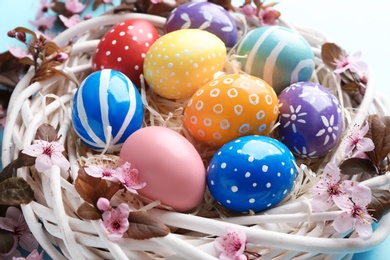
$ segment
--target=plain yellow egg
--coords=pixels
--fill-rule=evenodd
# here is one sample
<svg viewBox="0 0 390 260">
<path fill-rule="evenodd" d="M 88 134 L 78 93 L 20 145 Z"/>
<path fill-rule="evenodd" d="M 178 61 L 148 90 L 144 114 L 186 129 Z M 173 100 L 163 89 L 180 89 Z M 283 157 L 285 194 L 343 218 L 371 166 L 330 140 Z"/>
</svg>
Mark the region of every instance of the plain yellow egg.
<svg viewBox="0 0 390 260">
<path fill-rule="evenodd" d="M 159 38 L 150 48 L 146 54 L 144 62 L 144 76 L 148 85 L 154 92 L 163 97 L 170 99 L 190 98 L 195 92 L 195 91 L 208 82 L 214 79 L 214 74 L 223 69 L 226 57 L 226 48 L 224 43 L 215 35 L 203 30 L 195 29 L 184 29 L 171 32 Z"/>
</svg>

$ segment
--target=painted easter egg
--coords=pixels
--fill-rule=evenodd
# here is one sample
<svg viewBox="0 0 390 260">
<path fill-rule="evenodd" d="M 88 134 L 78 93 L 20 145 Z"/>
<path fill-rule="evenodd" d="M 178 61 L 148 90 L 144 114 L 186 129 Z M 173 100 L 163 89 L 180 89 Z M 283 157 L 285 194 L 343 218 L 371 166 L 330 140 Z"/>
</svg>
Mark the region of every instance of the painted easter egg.
<svg viewBox="0 0 390 260">
<path fill-rule="evenodd" d="M 202 201 L 206 185 L 205 167 L 199 154 L 192 144 L 184 137 L 171 129 L 159 126 L 148 126 L 140 129 L 132 134 L 125 142 L 120 152 L 120 158 L 122 162 L 130 162 L 133 168 L 139 169 L 139 181 L 146 182 L 146 186 L 137 192 L 145 198 L 147 202 L 160 200 L 163 205 L 171 207 L 177 211 L 184 212 L 188 211 L 194 208 Z"/>
<path fill-rule="evenodd" d="M 147 53 L 144 62 L 144 73 L 145 79 L 151 89 L 160 96 L 171 99 L 189 98 L 196 90 L 209 81 L 213 79 L 215 73 L 222 70 L 226 56 L 226 48 L 224 43 L 216 36 L 206 31 L 197 29 L 184 29 L 171 32 L 158 39 L 151 47 Z"/>
<path fill-rule="evenodd" d="M 301 81 L 309 81 L 314 70 L 315 63 L 314 60 L 314 55 L 308 42 L 299 34 L 291 29 L 278 26 L 268 26 L 254 29 L 245 35 L 238 47 L 237 54 L 245 57 L 237 59 L 242 63 L 242 69 L 249 74 L 262 78 L 273 87 L 278 95 L 284 88 L 294 83 Z"/>
<path fill-rule="evenodd" d="M 211 160 L 207 170 L 207 185 L 212 195 L 216 201 L 226 208 L 233 211 L 247 213 L 250 211 L 258 212 L 273 207 L 283 200 L 289 193 L 293 186 L 296 175 L 296 169 L 294 157 L 288 148 L 282 143 L 272 138 L 265 136 L 247 136 L 238 138 L 223 145 L 215 154 Z"/>
<path fill-rule="evenodd" d="M 167 18 L 167 20 L 164 26 L 164 30 L 166 33 L 181 29 L 200 29 L 205 30 L 217 36 L 225 43 L 227 47 L 233 47 L 237 41 L 237 26 L 235 21 L 229 13 L 219 5 L 208 2 L 189 2 L 174 9 Z"/>
<path fill-rule="evenodd" d="M 343 123 L 340 104 L 334 95 L 328 90 L 319 84 L 308 82 L 300 82 L 291 85 L 287 88 L 279 95 L 280 109 L 280 117 L 279 119 L 280 125 L 277 129 L 277 133 L 281 141 L 295 154 L 300 157 L 307 158 L 313 158 L 320 157 L 328 153 L 338 142 L 342 133 Z"/>
<path fill-rule="evenodd" d="M 198 140 L 207 144 L 219 147 L 231 140 L 241 136 L 256 134 L 263 135 L 268 134 L 277 120 L 279 111 L 279 107 L 278 98 L 274 91 L 266 82 L 259 78 L 248 75 L 231 74 L 220 77 L 211 81 L 196 91 L 187 104 L 185 111 L 184 125 L 193 136 Z"/>
<path fill-rule="evenodd" d="M 119 151 L 122 144 L 132 133 L 140 128 L 142 124 L 144 113 L 142 101 L 139 92 L 129 78 L 122 73 L 114 70 L 105 69 L 90 74 L 81 84 L 77 90 L 74 97 L 72 109 L 72 123 L 77 134 L 84 143 L 92 149 L 100 151 L 108 147 L 108 151 Z"/>
<path fill-rule="evenodd" d="M 103 69 L 113 69 L 123 73 L 138 87 L 140 87 L 140 76 L 143 72 L 143 63 L 146 53 L 150 47 L 159 37 L 158 33 L 154 26 L 149 22 L 145 20 L 135 19 L 124 21 L 112 27 L 101 39 L 92 58 L 93 70 L 95 71 Z"/>
</svg>

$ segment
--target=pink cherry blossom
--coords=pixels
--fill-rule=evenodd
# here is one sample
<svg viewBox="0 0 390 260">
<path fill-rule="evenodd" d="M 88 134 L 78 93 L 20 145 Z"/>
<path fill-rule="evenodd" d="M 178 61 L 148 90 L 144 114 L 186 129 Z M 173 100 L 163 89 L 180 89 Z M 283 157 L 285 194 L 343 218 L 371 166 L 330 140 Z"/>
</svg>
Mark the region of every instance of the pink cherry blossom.
<svg viewBox="0 0 390 260">
<path fill-rule="evenodd" d="M 269 26 L 276 25 L 277 23 L 277 19 L 279 18 L 280 14 L 274 7 L 270 6 L 263 9 L 263 8 L 260 9 L 258 14 L 262 26 Z"/>
<path fill-rule="evenodd" d="M 103 164 L 93 165 L 89 165 L 86 167 L 85 168 L 85 172 L 89 175 L 96 178 L 100 178 L 105 179 L 111 181 L 116 181 L 118 180 L 116 176 L 116 168 L 113 167 L 113 166 L 102 163 Z"/>
<path fill-rule="evenodd" d="M 138 177 L 139 173 L 137 169 L 131 168 L 131 164 L 127 162 L 121 166 L 117 168 L 117 177 L 118 179 L 122 184 L 129 192 L 137 194 L 137 189 L 140 189 L 146 186 L 146 182 L 140 182 Z"/>
<path fill-rule="evenodd" d="M 66 17 L 62 15 L 59 15 L 60 20 L 64 23 L 65 26 L 69 28 L 74 26 L 81 22 L 81 18 L 80 15 L 76 14 L 75 14 L 69 18 Z"/>
<path fill-rule="evenodd" d="M 97 205 L 99 209 L 103 211 L 102 217 L 103 219 L 103 225 L 107 233 L 108 238 L 113 241 L 117 241 L 123 237 L 124 233 L 128 230 L 129 226 L 129 222 L 128 220 L 130 209 L 128 205 L 124 203 L 119 204 L 117 208 L 113 208 L 109 206 L 109 201 L 105 198 L 99 198 Z"/>
<path fill-rule="evenodd" d="M 22 213 L 19 209 L 13 206 L 7 208 L 5 217 L 0 217 L 0 229 L 12 232 L 16 241 L 14 250 L 18 245 L 27 251 L 30 252 L 37 248 L 38 248 L 38 243 L 34 237 L 31 233 L 29 228 L 26 223 Z"/>
<path fill-rule="evenodd" d="M 8 47 L 8 51 L 15 57 L 19 59 L 25 58 L 26 57 L 33 58 L 29 51 L 25 48 L 22 48 L 14 46 L 6 46 Z"/>
<path fill-rule="evenodd" d="M 44 16 L 45 13 L 49 11 L 49 9 L 53 8 L 55 5 L 55 3 L 49 0 L 40 0 L 40 1 L 37 14 L 36 17 L 36 19 L 40 19 L 39 18 Z"/>
<path fill-rule="evenodd" d="M 373 142 L 370 138 L 364 137 L 367 133 L 369 129 L 369 126 L 367 122 L 364 127 L 360 129 L 358 125 L 354 125 L 352 131 L 352 133 L 344 139 L 347 145 L 345 151 L 346 155 L 350 155 L 355 149 L 359 152 L 365 152 L 372 151 L 375 147 L 374 143 Z"/>
<path fill-rule="evenodd" d="M 255 7 L 254 7 L 250 4 L 246 4 L 242 6 L 242 12 L 245 16 L 249 18 L 253 17 L 256 13 L 256 11 Z"/>
<path fill-rule="evenodd" d="M 352 55 L 344 54 L 344 53 L 340 55 L 339 59 L 334 63 L 336 66 L 336 70 L 335 68 L 334 73 L 340 74 L 346 71 L 346 70 L 350 70 L 352 72 L 357 73 L 359 74 L 364 72 L 367 71 L 368 67 L 366 63 L 360 60 L 361 54 L 363 53 L 359 52 L 357 52 Z"/>
<path fill-rule="evenodd" d="M 311 204 L 314 212 L 315 211 L 319 212 L 328 210 L 332 206 L 334 202 L 339 200 L 344 201 L 348 200 L 351 188 L 355 185 L 354 181 L 345 180 L 342 182 L 340 182 L 340 170 L 335 163 L 331 162 L 325 166 L 324 171 L 319 182 L 315 186 L 311 188 L 311 192 L 314 196 Z"/>
<path fill-rule="evenodd" d="M 62 153 L 65 150 L 63 145 L 57 141 L 48 142 L 43 140 L 34 140 L 33 144 L 26 148 L 22 151 L 23 153 L 31 156 L 36 157 L 35 167 L 39 172 L 43 172 L 49 169 L 52 165 L 56 165 L 60 167 L 63 171 L 67 171 L 69 169 L 70 165 L 69 161 L 66 159 Z"/>
<path fill-rule="evenodd" d="M 78 14 L 82 12 L 85 9 L 86 5 L 81 3 L 79 0 L 66 0 L 65 3 L 65 7 L 70 13 L 74 14 Z"/>
<path fill-rule="evenodd" d="M 42 16 L 33 21 L 30 20 L 29 23 L 36 28 L 41 31 L 46 31 L 51 29 L 55 26 L 54 25 L 56 18 L 55 16 Z"/>
<path fill-rule="evenodd" d="M 372 226 L 373 218 L 369 215 L 367 210 L 367 206 L 371 201 L 371 189 L 363 184 L 359 184 L 355 186 L 352 192 L 352 200 L 342 201 L 335 201 L 336 205 L 343 211 L 334 221 L 332 224 L 336 231 L 342 233 L 354 229 L 359 236 L 364 240 L 366 240 L 370 238 L 372 234 Z"/>
<path fill-rule="evenodd" d="M 42 253 L 40 255 L 39 253 L 35 248 L 26 258 L 24 257 L 13 257 L 12 260 L 41 260 L 43 259 L 43 255 L 44 251 L 40 252 Z"/>
<path fill-rule="evenodd" d="M 243 260 L 248 258 L 244 254 L 246 247 L 246 234 L 241 230 L 236 229 L 231 227 L 226 227 L 226 236 L 216 238 L 214 244 L 216 249 L 220 254 L 218 259 L 225 260 Z"/>
</svg>

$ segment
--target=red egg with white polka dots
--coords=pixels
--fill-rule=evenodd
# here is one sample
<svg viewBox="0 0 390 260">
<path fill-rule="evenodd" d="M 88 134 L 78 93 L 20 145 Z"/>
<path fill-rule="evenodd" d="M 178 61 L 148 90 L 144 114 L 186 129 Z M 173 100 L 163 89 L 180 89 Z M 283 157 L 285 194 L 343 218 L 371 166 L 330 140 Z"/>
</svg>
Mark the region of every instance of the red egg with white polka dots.
<svg viewBox="0 0 390 260">
<path fill-rule="evenodd" d="M 119 71 L 129 77 L 136 86 L 140 86 L 140 76 L 143 72 L 143 63 L 146 53 L 150 47 L 159 37 L 158 31 L 156 29 L 151 23 L 145 20 L 132 19 L 120 23 L 112 27 L 101 39 L 93 55 L 92 62 L 94 72 L 95 71 L 105 69 L 111 69 Z"/>
</svg>

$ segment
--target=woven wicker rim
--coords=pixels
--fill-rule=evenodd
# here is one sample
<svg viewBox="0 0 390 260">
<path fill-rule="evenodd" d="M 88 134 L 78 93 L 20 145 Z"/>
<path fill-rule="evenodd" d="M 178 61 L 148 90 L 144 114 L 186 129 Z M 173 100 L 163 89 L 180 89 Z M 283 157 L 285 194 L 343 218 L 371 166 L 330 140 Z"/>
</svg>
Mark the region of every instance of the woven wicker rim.
<svg viewBox="0 0 390 260">
<path fill-rule="evenodd" d="M 50 170 L 39 175 L 30 168 L 19 169 L 17 174 L 32 184 L 37 200 L 21 207 L 28 225 L 42 247 L 54 259 L 90 259 L 103 258 L 128 259 L 152 259 L 179 255 L 196 259 L 215 259 L 215 252 L 213 246 L 214 236 L 223 236 L 227 226 L 235 226 L 243 230 L 247 235 L 249 243 L 256 249 L 262 250 L 262 255 L 266 260 L 281 256 L 289 258 L 296 256 L 307 258 L 320 254 L 333 254 L 339 258 L 350 253 L 369 250 L 382 242 L 388 236 L 390 228 L 390 213 L 383 217 L 370 240 L 364 241 L 354 235 L 347 239 L 343 238 L 346 234 L 333 234 L 327 221 L 335 218 L 339 212 L 310 213 L 310 204 L 307 199 L 286 202 L 259 215 L 214 219 L 156 209 L 148 211 L 169 226 L 190 230 L 188 234 L 171 234 L 165 237 L 139 241 L 126 238 L 117 243 L 111 242 L 101 230 L 99 221 L 81 221 L 74 213 L 82 202 L 74 188 L 57 166 L 53 166 Z M 42 83 L 27 84 L 33 73 L 31 69 L 16 87 L 10 101 L 6 127 L 4 131 L 2 161 L 5 166 L 17 156 L 18 152 L 30 144 L 34 137 L 36 129 L 41 123 L 48 122 L 55 126 L 59 125 L 60 142 L 66 142 L 69 160 L 71 164 L 71 178 L 76 179 L 79 163 L 72 138 L 68 138 L 71 122 L 69 115 L 70 106 L 76 87 L 57 76 Z M 320 48 L 321 44 L 328 41 L 322 33 L 306 28 L 295 27 L 282 20 L 282 25 L 296 30 L 308 40 L 316 57 L 316 70 L 312 79 L 331 89 L 339 99 L 344 108 L 346 126 L 361 125 L 369 114 L 374 113 L 384 115 L 388 113 L 388 99 L 382 95 L 376 94 L 374 78 L 369 72 L 367 91 L 359 107 L 352 109 L 348 97 L 341 89 L 332 73 L 327 71 L 321 61 Z M 87 57 L 96 47 L 99 40 L 93 37 L 100 27 L 113 25 L 129 19 L 146 19 L 161 29 L 166 19 L 155 16 L 132 13 L 128 14 L 105 15 L 81 23 L 61 33 L 53 40 L 60 46 L 77 37 L 77 41 L 73 45 L 72 58 L 63 66 L 63 70 L 81 80 L 91 71 L 91 65 Z M 390 185 L 390 174 L 386 174 L 363 182 L 370 187 L 384 187 Z M 325 160 L 339 162 L 345 146 L 341 143 Z M 277 223 L 296 223 L 300 228 L 290 232 Z M 351 131 L 351 127 L 344 130 L 346 135 Z"/>
</svg>

